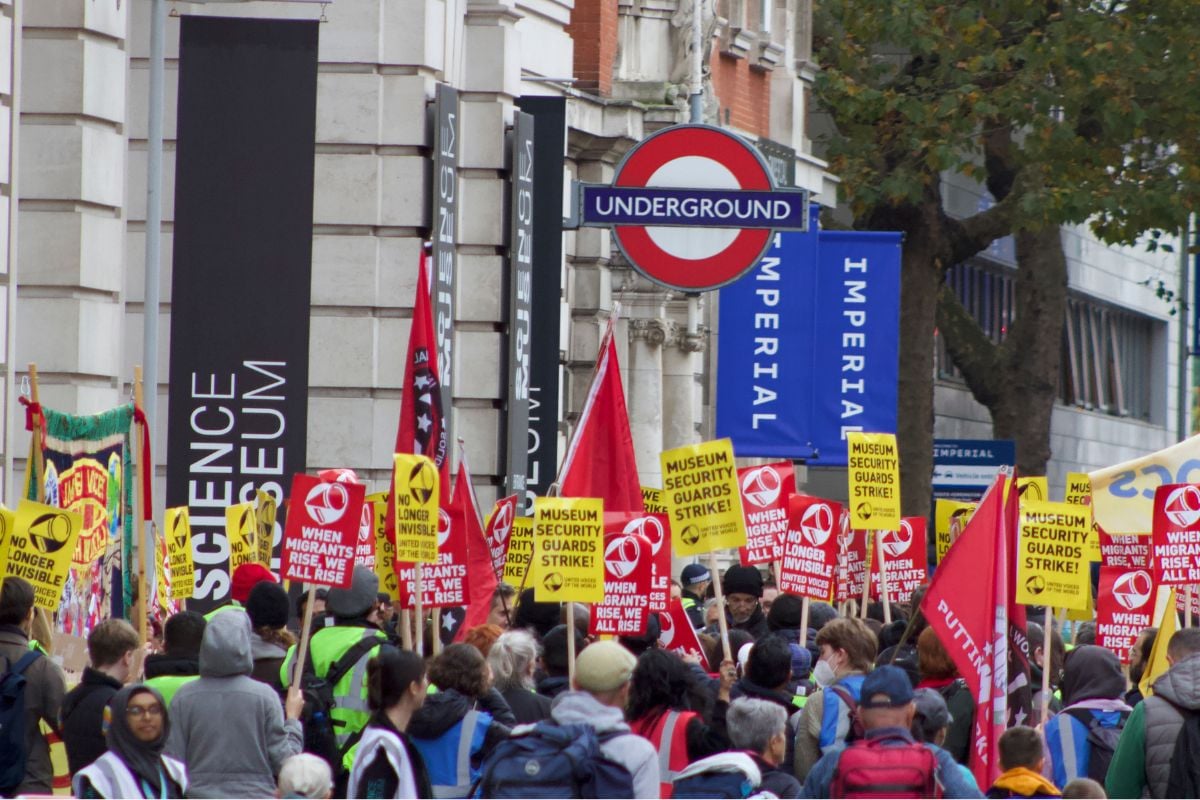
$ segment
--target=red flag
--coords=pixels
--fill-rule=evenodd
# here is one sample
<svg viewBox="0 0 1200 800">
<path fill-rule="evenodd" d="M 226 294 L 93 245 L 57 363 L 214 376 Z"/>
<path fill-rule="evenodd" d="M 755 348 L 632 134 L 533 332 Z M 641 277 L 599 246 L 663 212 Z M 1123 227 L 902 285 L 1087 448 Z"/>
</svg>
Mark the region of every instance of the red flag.
<svg viewBox="0 0 1200 800">
<path fill-rule="evenodd" d="M 969 763 L 979 786 L 989 786 L 999 774 L 998 741 L 1007 723 L 1008 623 L 1008 536 L 1004 498 L 1007 475 L 1001 473 L 987 493 L 955 546 L 949 550 L 937 570 L 921 605 L 921 611 L 947 647 L 950 655 L 977 702 Z"/>
<path fill-rule="evenodd" d="M 473 487 L 465 458 L 461 458 L 451 500 L 453 520 L 464 526 L 467 550 L 468 598 L 465 617 L 454 638 L 455 642 L 462 641 L 469 629 L 486 623 L 491 609 L 492 598 L 498 584 L 497 574 L 493 562 L 491 549 L 484 535 Z"/>
<path fill-rule="evenodd" d="M 629 511 L 645 513 L 613 334 L 610 319 L 599 353 L 593 378 L 584 406 L 560 470 L 559 487 L 560 495 L 566 497 L 598 497 L 603 499 L 605 511 Z"/>
<path fill-rule="evenodd" d="M 679 653 L 682 656 L 698 656 L 705 667 L 711 670 L 707 657 L 679 598 L 671 601 L 669 613 L 659 615 L 661 630 L 659 644 L 662 649 Z"/>
</svg>

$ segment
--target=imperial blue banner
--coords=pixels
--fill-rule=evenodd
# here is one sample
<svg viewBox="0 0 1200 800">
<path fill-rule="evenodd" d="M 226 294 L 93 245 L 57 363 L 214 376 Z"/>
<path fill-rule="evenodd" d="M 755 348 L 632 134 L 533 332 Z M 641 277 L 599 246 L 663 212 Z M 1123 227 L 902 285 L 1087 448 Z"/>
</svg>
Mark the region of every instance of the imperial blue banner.
<svg viewBox="0 0 1200 800">
<path fill-rule="evenodd" d="M 896 431 L 901 235 L 889 232 L 818 231 L 814 218 L 807 233 L 778 233 L 760 263 L 743 278 L 721 289 L 719 307 L 717 437 L 731 437 L 737 455 L 801 459 L 816 465 L 846 464 L 845 434 L 850 431 Z"/>
</svg>

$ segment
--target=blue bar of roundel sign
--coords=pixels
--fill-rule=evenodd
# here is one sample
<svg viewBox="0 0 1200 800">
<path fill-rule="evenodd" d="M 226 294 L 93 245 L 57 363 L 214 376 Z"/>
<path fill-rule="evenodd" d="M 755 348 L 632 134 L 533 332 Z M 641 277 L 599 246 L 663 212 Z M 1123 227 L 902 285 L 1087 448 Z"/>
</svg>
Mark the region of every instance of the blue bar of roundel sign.
<svg viewBox="0 0 1200 800">
<path fill-rule="evenodd" d="M 637 225 L 707 227 L 762 228 L 780 230 L 804 230 L 806 197 L 804 192 L 778 191 L 681 189 L 645 187 L 619 187 L 603 185 L 582 185 L 581 190 L 580 223 L 584 225 Z"/>
<path fill-rule="evenodd" d="M 900 274 L 900 234 L 894 233 L 823 231 L 803 234 L 778 233 L 768 254 L 748 275 L 720 291 L 718 357 L 717 436 L 732 438 L 737 455 L 804 459 L 819 466 L 846 464 L 845 432 L 852 430 L 895 432 L 896 424 Z"/>
</svg>

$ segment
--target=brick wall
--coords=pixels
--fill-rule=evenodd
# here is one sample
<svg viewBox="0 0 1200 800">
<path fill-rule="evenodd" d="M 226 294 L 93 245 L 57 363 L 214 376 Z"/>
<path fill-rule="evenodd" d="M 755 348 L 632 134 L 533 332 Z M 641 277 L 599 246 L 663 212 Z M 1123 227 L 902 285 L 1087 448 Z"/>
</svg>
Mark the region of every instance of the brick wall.
<svg viewBox="0 0 1200 800">
<path fill-rule="evenodd" d="M 765 137 L 769 135 L 770 125 L 770 73 L 750 68 L 749 60 L 722 55 L 714 48 L 711 63 L 713 89 L 719 104 L 721 123 Z"/>
<path fill-rule="evenodd" d="M 616 0 L 576 0 L 567 29 L 574 43 L 574 75 L 577 80 L 576 87 L 603 96 L 609 96 L 611 92 L 618 37 L 618 5 Z"/>
</svg>

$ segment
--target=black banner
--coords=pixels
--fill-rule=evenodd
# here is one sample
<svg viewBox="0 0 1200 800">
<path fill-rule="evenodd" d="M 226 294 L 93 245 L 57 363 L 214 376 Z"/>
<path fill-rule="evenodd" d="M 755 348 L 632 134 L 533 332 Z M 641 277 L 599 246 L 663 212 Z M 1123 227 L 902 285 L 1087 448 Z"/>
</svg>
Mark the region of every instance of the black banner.
<svg viewBox="0 0 1200 800">
<path fill-rule="evenodd" d="M 533 163 L 533 241 L 528 434 L 528 467 L 524 513 L 532 513 L 533 496 L 544 493 L 555 478 L 557 472 L 560 393 L 560 324 L 563 267 L 562 236 L 564 170 L 566 138 L 565 99 L 561 97 L 525 96 L 518 100 L 518 108 L 534 117 L 534 136 L 537 143 Z"/>
<path fill-rule="evenodd" d="M 518 111 L 514 117 L 514 125 L 510 134 L 510 218 L 506 286 L 508 300 L 507 399 L 506 473 L 505 492 L 525 494 L 529 457 L 529 409 L 532 284 L 534 189 L 534 120 L 530 114 Z"/>
<path fill-rule="evenodd" d="M 458 205 L 459 99 L 457 90 L 446 84 L 437 84 L 433 107 L 433 130 L 432 253 L 433 275 L 432 299 L 443 412 L 443 424 L 450 453 L 454 452 L 453 409 L 454 322 L 455 316 Z"/>
<path fill-rule="evenodd" d="M 224 508 L 253 498 L 261 487 L 281 501 L 292 474 L 305 469 L 318 22 L 184 16 L 181 22 L 178 95 L 178 131 L 170 340 L 167 505 L 190 507 L 195 563 L 195 607 L 201 610 L 227 598 L 230 586 Z"/>
</svg>

